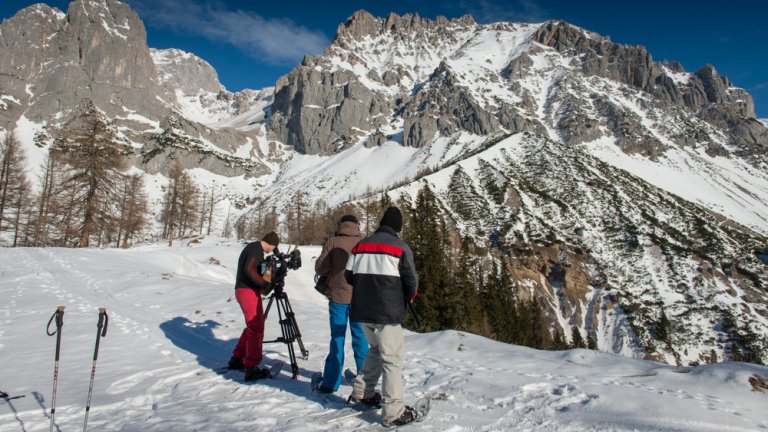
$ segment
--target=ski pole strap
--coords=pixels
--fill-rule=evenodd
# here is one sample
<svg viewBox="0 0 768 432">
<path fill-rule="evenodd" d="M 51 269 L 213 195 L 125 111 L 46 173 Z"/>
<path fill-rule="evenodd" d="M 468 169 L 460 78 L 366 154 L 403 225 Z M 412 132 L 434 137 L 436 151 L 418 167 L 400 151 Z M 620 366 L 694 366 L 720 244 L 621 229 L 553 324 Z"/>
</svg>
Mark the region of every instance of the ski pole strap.
<svg viewBox="0 0 768 432">
<path fill-rule="evenodd" d="M 109 319 L 105 307 L 101 307 L 99 310 L 99 320 L 97 326 L 100 331 L 101 338 L 106 336 L 108 323 Z"/>
<path fill-rule="evenodd" d="M 47 335 L 52 336 L 56 334 L 60 330 L 63 325 L 63 317 L 65 306 L 59 306 L 50 319 L 47 325 L 46 331 Z M 55 321 L 56 328 L 51 333 L 51 324 Z"/>
</svg>

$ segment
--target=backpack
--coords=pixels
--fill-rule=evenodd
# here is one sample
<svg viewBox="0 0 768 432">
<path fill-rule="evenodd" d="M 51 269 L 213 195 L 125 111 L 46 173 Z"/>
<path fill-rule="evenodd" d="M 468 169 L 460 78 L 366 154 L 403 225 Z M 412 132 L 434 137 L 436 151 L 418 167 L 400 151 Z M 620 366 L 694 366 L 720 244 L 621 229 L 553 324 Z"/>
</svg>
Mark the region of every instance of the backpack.
<svg viewBox="0 0 768 432">
<path fill-rule="evenodd" d="M 321 276 L 316 274 L 315 277 L 315 287 L 314 285 L 315 290 L 321 294 L 321 295 L 325 296 L 327 291 L 327 276 Z"/>
</svg>

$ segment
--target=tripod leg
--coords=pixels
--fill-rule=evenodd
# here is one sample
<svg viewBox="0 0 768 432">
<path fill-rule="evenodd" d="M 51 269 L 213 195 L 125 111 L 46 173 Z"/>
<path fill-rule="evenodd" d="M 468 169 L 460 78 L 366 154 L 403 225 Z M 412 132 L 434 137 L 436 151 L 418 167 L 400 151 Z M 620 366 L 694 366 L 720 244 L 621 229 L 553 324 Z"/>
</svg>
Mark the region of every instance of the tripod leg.
<svg viewBox="0 0 768 432">
<path fill-rule="evenodd" d="M 286 306 L 286 315 L 290 322 L 293 332 L 294 337 L 298 344 L 304 360 L 308 360 L 309 354 L 305 347 L 301 338 L 301 334 L 293 311 L 289 301 L 287 297 L 285 298 Z"/>
<path fill-rule="evenodd" d="M 274 292 L 269 298 L 269 300 L 266 308 L 264 314 L 264 319 L 266 322 L 267 317 L 274 300 Z"/>
<path fill-rule="evenodd" d="M 286 343 L 289 353 L 289 358 L 291 363 L 292 373 L 292 378 L 297 379 L 299 370 L 293 346 L 294 336 L 292 329 L 290 326 L 290 321 L 287 317 L 287 308 L 290 307 L 286 304 L 287 298 L 284 293 L 278 300 L 278 308 L 279 322 L 283 338 L 283 342 Z"/>
</svg>

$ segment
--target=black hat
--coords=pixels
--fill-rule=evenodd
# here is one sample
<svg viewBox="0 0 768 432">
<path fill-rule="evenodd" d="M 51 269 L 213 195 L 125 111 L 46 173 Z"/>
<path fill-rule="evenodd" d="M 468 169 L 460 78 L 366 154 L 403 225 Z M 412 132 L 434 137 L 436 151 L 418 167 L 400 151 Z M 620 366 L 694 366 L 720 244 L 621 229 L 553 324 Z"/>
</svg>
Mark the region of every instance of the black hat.
<svg viewBox="0 0 768 432">
<path fill-rule="evenodd" d="M 341 217 L 340 223 L 347 222 L 351 222 L 355 224 L 358 224 L 358 220 L 354 215 L 348 214 Z"/>
<path fill-rule="evenodd" d="M 396 232 L 400 232 L 402 228 L 403 224 L 403 220 L 402 215 L 400 211 L 397 207 L 392 206 L 387 209 L 382 218 L 380 222 L 380 226 L 387 226 L 391 228 Z"/>
<path fill-rule="evenodd" d="M 268 233 L 262 238 L 262 241 L 266 242 L 266 243 L 276 247 L 279 245 L 279 238 L 277 234 L 273 231 Z"/>
</svg>

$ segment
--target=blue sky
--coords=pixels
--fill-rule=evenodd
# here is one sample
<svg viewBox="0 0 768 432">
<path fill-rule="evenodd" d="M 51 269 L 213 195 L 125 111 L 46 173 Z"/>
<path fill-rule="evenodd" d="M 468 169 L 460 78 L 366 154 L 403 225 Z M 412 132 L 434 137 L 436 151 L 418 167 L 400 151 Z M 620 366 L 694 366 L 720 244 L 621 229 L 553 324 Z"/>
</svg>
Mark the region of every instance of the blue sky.
<svg viewBox="0 0 768 432">
<path fill-rule="evenodd" d="M 125 0 L 140 14 L 147 28 L 149 46 L 156 48 L 177 48 L 194 53 L 214 66 L 222 83 L 231 91 L 269 86 L 298 63 L 305 53 L 316 54 L 331 42 L 338 25 L 358 9 L 365 9 L 377 16 L 385 16 L 390 10 L 400 14 L 416 12 L 431 19 L 441 14 L 451 19 L 469 13 L 479 22 L 510 21 L 539 22 L 549 19 L 561 19 L 611 38 L 614 42 L 646 46 L 656 60 L 677 60 L 690 72 L 710 63 L 737 86 L 747 89 L 754 97 L 758 117 L 768 119 L 768 3 L 751 0 L 732 0 L 727 2 L 701 1 L 650 0 L 630 2 L 611 1 L 537 0 L 465 0 L 435 1 L 420 0 L 362 1 L 309 1 Z M 17 0 L 1 0 L 0 16 L 6 18 L 37 1 Z M 69 1 L 65 0 L 41 0 L 66 12 Z"/>
</svg>

